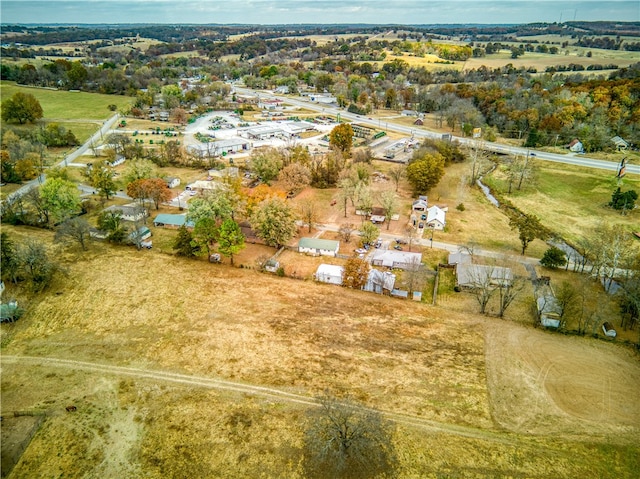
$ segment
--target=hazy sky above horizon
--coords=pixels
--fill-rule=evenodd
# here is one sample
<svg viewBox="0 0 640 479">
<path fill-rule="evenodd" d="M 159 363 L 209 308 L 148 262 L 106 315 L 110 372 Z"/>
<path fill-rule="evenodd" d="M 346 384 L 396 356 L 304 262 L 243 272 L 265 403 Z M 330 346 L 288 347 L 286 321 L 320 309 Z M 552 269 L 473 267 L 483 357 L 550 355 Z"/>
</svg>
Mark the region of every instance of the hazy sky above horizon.
<svg viewBox="0 0 640 479">
<path fill-rule="evenodd" d="M 474 1 L 464 0 L 435 1 L 423 0 L 217 0 L 82 0 L 0 0 L 0 21 L 5 24 L 14 23 L 182 23 L 206 24 L 211 23 L 227 24 L 231 23 L 252 24 L 339 23 L 405 24 L 514 23 L 555 22 L 576 20 L 589 21 L 640 21 L 640 0 L 618 0 L 610 1 L 588 0 L 577 1 L 525 0 Z"/>
</svg>

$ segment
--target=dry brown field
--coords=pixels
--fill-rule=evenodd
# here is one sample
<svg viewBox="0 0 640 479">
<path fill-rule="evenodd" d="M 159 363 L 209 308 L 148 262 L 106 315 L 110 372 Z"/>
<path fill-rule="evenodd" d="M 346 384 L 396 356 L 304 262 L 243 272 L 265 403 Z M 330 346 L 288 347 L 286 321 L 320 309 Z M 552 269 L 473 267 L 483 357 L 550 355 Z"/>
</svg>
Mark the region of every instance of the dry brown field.
<svg viewBox="0 0 640 479">
<path fill-rule="evenodd" d="M 452 295 L 437 307 L 307 281 L 276 277 L 253 270 L 177 258 L 165 252 L 95 244 L 83 255 L 73 248 L 56 253 L 68 269 L 42 298 L 23 303 L 28 311 L 17 323 L 2 325 L 2 433 L 22 419 L 11 418 L 13 410 L 45 413 L 43 421 L 11 473 L 10 478 L 55 477 L 178 477 L 302 478 L 299 462 L 305 412 L 313 407 L 313 397 L 325 390 L 349 395 L 365 405 L 382 410 L 397 425 L 395 440 L 400 456 L 400 478 L 447 477 L 633 478 L 640 467 L 640 403 L 636 400 L 640 376 L 640 358 L 629 349 L 604 341 L 553 334 L 521 325 L 526 310 L 517 306 L 505 321 L 458 310 L 469 298 Z M 8 228 L 14 235 L 34 234 L 43 239 L 52 236 L 49 232 Z M 65 412 L 67 405 L 76 405 L 77 412 Z M 29 425 L 14 430 L 29 431 Z"/>
</svg>

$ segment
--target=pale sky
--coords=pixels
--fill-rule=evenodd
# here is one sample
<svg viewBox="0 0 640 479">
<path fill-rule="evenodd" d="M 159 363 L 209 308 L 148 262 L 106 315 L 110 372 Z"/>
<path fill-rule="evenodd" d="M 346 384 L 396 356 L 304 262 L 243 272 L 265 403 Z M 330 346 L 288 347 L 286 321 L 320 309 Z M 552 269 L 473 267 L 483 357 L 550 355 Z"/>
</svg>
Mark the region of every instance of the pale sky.
<svg viewBox="0 0 640 479">
<path fill-rule="evenodd" d="M 640 0 L 601 1 L 597 0 L 565 1 L 537 0 L 483 1 L 454 0 L 444 1 L 414 0 L 124 0 L 37 0 L 0 0 L 0 20 L 3 24 L 18 23 L 56 23 L 99 24 L 106 23 L 235 24 L 358 23 L 387 24 L 488 24 L 554 22 L 577 20 L 588 21 L 606 20 L 611 21 L 640 21 Z"/>
</svg>

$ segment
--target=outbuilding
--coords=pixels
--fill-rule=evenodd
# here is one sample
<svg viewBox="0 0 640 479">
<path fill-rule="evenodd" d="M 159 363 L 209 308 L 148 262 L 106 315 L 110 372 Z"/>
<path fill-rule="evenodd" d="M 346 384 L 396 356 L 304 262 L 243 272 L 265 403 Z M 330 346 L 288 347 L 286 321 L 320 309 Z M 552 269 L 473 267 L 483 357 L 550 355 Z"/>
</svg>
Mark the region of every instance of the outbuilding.
<svg viewBox="0 0 640 479">
<path fill-rule="evenodd" d="M 617 333 L 613 326 L 608 322 L 604 322 L 602 326 L 603 333 L 608 337 L 615 338 L 617 335 Z"/>
<path fill-rule="evenodd" d="M 184 225 L 188 228 L 193 228 L 193 223 L 186 220 L 186 214 L 166 214 L 158 214 L 153 221 L 155 227 L 160 227 L 171 228 L 176 229 Z"/>
<path fill-rule="evenodd" d="M 410 269 L 420 265 L 422 261 L 422 254 L 420 253 L 391 250 L 386 250 L 376 249 L 372 255 L 372 265 L 377 266 L 381 266 L 389 268 Z"/>
<path fill-rule="evenodd" d="M 143 207 L 134 204 L 132 205 L 113 205 L 105 209 L 106 212 L 120 213 L 122 219 L 127 221 L 131 221 L 133 222 L 143 220 L 147 216 L 146 211 Z"/>
<path fill-rule="evenodd" d="M 342 285 L 342 280 L 344 272 L 344 268 L 338 265 L 320 264 L 315 274 L 316 281 L 325 283 L 338 285 Z"/>
</svg>

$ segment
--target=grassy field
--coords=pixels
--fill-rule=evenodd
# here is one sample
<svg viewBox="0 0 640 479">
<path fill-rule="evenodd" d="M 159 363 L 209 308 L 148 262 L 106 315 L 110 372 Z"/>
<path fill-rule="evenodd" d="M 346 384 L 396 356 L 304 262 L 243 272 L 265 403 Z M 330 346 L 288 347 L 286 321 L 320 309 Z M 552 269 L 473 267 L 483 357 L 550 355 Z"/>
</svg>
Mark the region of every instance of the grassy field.
<svg viewBox="0 0 640 479">
<path fill-rule="evenodd" d="M 544 225 L 557 232 L 570 241 L 575 241 L 594 229 L 600 222 L 619 223 L 637 229 L 640 224 L 640 210 L 636 209 L 623 216 L 618 212 L 606 207 L 617 184 L 613 173 L 605 171 L 539 161 L 535 163 L 536 172 L 534 181 L 527 185 L 519 192 L 515 187 L 511 195 L 507 194 L 508 186 L 505 174 L 498 169 L 485 181 L 524 211 L 538 215 L 541 219 Z M 623 191 L 630 189 L 640 192 L 640 178 L 635 175 L 627 174 L 621 185 Z"/>
<path fill-rule="evenodd" d="M 14 478 L 48 477 L 251 478 L 301 478 L 300 449 L 307 406 L 298 402 L 328 389 L 384 411 L 397 426 L 394 440 L 400 456 L 399 478 L 482 477 L 597 478 L 633 478 L 639 469 L 640 407 L 635 398 L 640 377 L 640 361 L 631 351 L 603 341 L 549 334 L 516 324 L 519 308 L 506 321 L 457 311 L 452 305 L 470 298 L 454 296 L 435 307 L 330 286 L 176 258 L 161 252 L 95 244 L 87 254 L 68 249 L 57 254 L 69 269 L 42 299 L 26 304 L 27 314 L 15 324 L 2 325 L 2 430 L 10 424 L 9 412 L 19 410 L 42 411 L 47 416 L 10 476 Z M 17 359 L 12 356 L 52 357 L 91 364 Z M 70 404 L 77 406 L 75 414 L 63 411 Z M 36 235 L 44 239 L 52 234 L 41 230 Z M 24 234 L 22 229 L 8 228 L 12 234 Z"/>
<path fill-rule="evenodd" d="M 5 99 L 20 91 L 34 95 L 43 108 L 45 121 L 62 120 L 104 120 L 112 116 L 113 112 L 108 109 L 108 105 L 113 104 L 117 105 L 118 110 L 128 109 L 132 102 L 130 97 L 81 92 L 72 92 L 20 86 L 14 82 L 0 81 L 0 98 Z"/>
</svg>

